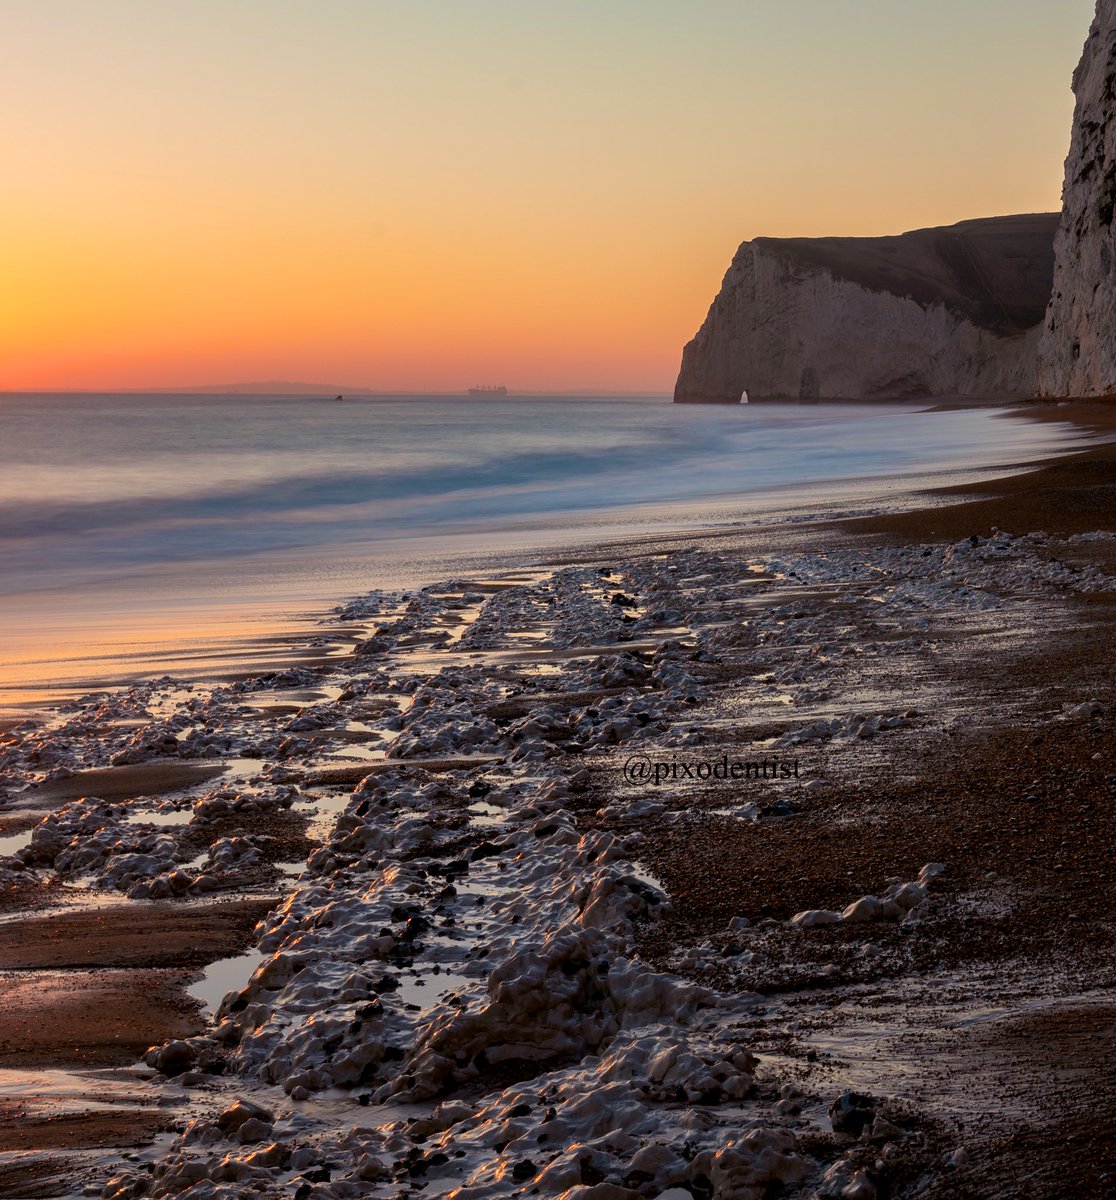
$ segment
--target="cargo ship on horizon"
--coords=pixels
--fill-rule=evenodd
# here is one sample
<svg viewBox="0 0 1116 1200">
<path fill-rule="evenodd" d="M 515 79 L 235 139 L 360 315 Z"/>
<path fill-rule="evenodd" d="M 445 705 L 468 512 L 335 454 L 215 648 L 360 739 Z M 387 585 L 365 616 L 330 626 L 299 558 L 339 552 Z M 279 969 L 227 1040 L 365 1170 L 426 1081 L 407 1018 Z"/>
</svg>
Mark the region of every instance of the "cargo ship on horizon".
<svg viewBox="0 0 1116 1200">
<path fill-rule="evenodd" d="M 479 396 L 500 397 L 507 396 L 508 392 L 507 387 L 503 385 L 475 385 L 468 389 L 468 396 Z"/>
</svg>

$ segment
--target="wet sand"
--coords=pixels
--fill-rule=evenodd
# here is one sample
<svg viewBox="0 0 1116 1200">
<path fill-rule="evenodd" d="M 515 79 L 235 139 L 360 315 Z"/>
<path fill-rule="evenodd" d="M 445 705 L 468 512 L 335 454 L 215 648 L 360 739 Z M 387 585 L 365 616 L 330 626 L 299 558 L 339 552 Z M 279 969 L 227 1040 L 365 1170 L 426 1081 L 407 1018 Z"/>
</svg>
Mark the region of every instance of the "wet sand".
<svg viewBox="0 0 1116 1200">
<path fill-rule="evenodd" d="M 78 911 L 0 923 L 0 970 L 17 971 L 68 968 L 151 968 L 162 967 L 195 968 L 233 954 L 245 944 L 255 924 L 274 906 L 275 899 L 260 899 L 194 904 L 153 903 L 143 906 L 115 906 L 107 910 Z"/>
<path fill-rule="evenodd" d="M 132 1064 L 156 1040 L 186 1036 L 199 1030 L 198 1007 L 183 995 L 192 975 L 189 970 L 141 970 L 135 969 L 91 970 L 77 968 L 55 971 L 7 972 L 0 1002 L 0 1068 L 56 1066 L 95 1067 Z"/>
<path fill-rule="evenodd" d="M 67 778 L 43 783 L 21 796 L 20 801 L 30 807 L 47 807 L 84 796 L 95 795 L 104 800 L 123 800 L 172 794 L 211 780 L 225 772 L 225 765 L 176 764 L 142 764 L 80 771 Z"/>
<path fill-rule="evenodd" d="M 251 942 L 254 923 L 271 907 L 271 900 L 250 900 L 191 907 L 163 905 L 74 911 L 55 916 L 30 915 L 0 924 L 0 1195 L 15 1197 L 57 1196 L 75 1165 L 57 1152 L 148 1146 L 158 1134 L 182 1122 L 175 1100 L 150 1095 L 139 1075 L 131 1088 L 128 1068 L 153 1044 L 200 1033 L 206 1024 L 198 1002 L 186 993 L 201 966 L 234 954 Z M 106 1092 L 96 1071 L 116 1067 L 105 1079 L 114 1086 Z"/>
<path fill-rule="evenodd" d="M 0 1102 L 0 1153 L 33 1152 L 63 1148 L 70 1150 L 138 1146 L 150 1143 L 156 1134 L 172 1128 L 177 1118 L 175 1113 L 127 1107 L 115 1112 L 39 1113 L 33 1101 Z M 32 1165 L 7 1167 L 0 1165 L 0 1193 L 10 1196 L 56 1195 L 51 1189 L 41 1193 L 21 1191 L 36 1174 L 51 1176 L 61 1168 L 62 1160 L 39 1159 Z M 51 1185 L 44 1181 L 44 1189 Z"/>
<path fill-rule="evenodd" d="M 995 527 L 1014 532 L 1041 530 L 1068 535 L 1099 530 L 1111 530 L 1116 524 L 1116 444 L 1109 440 L 1116 436 L 1116 399 L 1110 402 L 1078 401 L 1066 407 L 1055 404 L 1034 403 L 1010 410 L 1011 418 L 1047 422 L 1072 420 L 1079 428 L 1095 433 L 1102 439 L 1087 449 L 990 483 L 976 481 L 932 490 L 928 494 L 937 498 L 962 497 L 966 499 L 907 513 L 868 518 L 848 524 L 849 530 L 875 535 L 890 535 L 921 541 L 936 539 L 954 540 L 974 534 L 987 538 Z"/>
</svg>

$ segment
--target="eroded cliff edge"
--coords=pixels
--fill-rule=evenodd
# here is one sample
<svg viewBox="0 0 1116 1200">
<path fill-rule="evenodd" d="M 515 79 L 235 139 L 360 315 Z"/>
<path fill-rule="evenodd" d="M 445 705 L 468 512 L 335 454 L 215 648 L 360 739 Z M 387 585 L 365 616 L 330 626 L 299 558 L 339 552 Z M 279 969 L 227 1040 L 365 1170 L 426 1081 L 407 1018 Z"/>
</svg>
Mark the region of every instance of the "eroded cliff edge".
<svg viewBox="0 0 1116 1200">
<path fill-rule="evenodd" d="M 1038 355 L 1038 394 L 1049 396 L 1108 396 L 1116 394 L 1116 232 L 1116 118 L 1116 0 L 1101 0 L 1073 81 L 1077 101 L 1063 190 L 1063 215 L 1056 241 L 1056 263 L 1052 296 Z"/>
<path fill-rule="evenodd" d="M 1038 346 L 1054 277 L 1054 244 L 1059 214 L 1032 214 L 983 219 L 882 238 L 756 239 L 741 245 L 699 332 L 685 348 L 675 394 L 677 402 L 738 402 L 745 391 L 750 399 L 911 398 L 939 395 L 1034 395 Z"/>
</svg>

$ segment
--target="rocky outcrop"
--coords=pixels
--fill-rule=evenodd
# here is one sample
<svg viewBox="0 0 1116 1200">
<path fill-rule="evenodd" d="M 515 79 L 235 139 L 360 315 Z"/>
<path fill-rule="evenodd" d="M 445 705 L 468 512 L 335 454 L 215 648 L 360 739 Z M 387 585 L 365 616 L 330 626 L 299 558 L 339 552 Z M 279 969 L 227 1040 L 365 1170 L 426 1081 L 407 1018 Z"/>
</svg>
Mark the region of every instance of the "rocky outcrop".
<svg viewBox="0 0 1116 1200">
<path fill-rule="evenodd" d="M 990 218 L 881 238 L 754 239 L 741 245 L 699 332 L 684 348 L 675 401 L 736 403 L 742 399 L 899 399 L 938 396 L 1116 396 L 1116 0 L 1097 0 L 1096 14 L 1073 83 L 1077 101 L 1064 183 L 1062 213 Z"/>
<path fill-rule="evenodd" d="M 1053 280 L 1056 213 L 982 219 L 883 238 L 756 239 L 741 245 L 698 334 L 685 348 L 675 394 L 676 402 L 738 402 L 744 392 L 751 399 L 875 399 L 957 395 L 1033 395 L 1038 344 Z"/>
<path fill-rule="evenodd" d="M 1116 224 L 1116 0 L 1098 0 L 1097 12 L 1073 83 L 1077 101 L 1063 192 L 1063 217 L 1056 241 L 1056 262 L 1052 295 L 1038 355 L 1038 391 L 1043 396 L 1108 396 L 1116 393 Z"/>
</svg>

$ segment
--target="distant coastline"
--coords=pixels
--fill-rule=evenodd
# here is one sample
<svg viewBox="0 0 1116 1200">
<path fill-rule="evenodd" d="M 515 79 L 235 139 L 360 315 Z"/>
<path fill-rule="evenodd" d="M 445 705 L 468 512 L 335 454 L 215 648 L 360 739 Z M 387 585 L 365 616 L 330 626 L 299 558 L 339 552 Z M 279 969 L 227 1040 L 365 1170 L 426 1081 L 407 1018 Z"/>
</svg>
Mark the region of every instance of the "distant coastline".
<svg viewBox="0 0 1116 1200">
<path fill-rule="evenodd" d="M 138 389 L 122 389 L 130 394 L 134 392 L 158 394 L 192 394 L 288 396 L 301 396 L 374 395 L 373 389 L 353 386 L 295 381 L 251 381 L 240 383 L 203 385 L 186 388 L 178 387 Z"/>
</svg>

